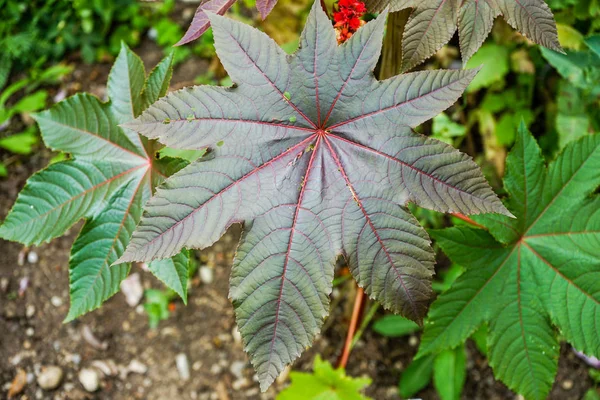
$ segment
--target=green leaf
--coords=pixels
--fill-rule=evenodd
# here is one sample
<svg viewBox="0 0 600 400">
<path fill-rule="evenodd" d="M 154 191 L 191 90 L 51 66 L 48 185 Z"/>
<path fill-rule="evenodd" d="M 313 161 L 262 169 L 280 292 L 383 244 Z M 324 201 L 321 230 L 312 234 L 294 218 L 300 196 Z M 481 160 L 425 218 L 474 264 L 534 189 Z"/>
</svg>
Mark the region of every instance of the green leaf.
<svg viewBox="0 0 600 400">
<path fill-rule="evenodd" d="M 11 107 L 11 110 L 14 114 L 19 113 L 28 113 L 37 111 L 45 107 L 48 94 L 45 90 L 39 90 L 31 94 L 26 96 L 19 100 L 15 105 Z"/>
<path fill-rule="evenodd" d="M 475 220 L 491 232 L 465 227 L 457 227 L 430 232 L 444 252 L 455 262 L 466 267 L 466 272 L 458 278 L 451 289 L 441 295 L 432 305 L 419 351 L 420 356 L 437 352 L 460 344 L 484 322 L 489 322 L 488 346 L 490 363 L 496 376 L 514 390 L 531 399 L 544 399 L 550 390 L 556 373 L 559 350 L 556 327 L 567 341 L 584 353 L 599 357 L 600 339 L 595 328 L 600 321 L 600 197 L 591 195 L 600 184 L 600 135 L 587 136 L 566 146 L 557 159 L 546 168 L 539 148 L 533 137 L 521 125 L 516 143 L 507 159 L 507 171 L 504 183 L 509 194 L 508 207 L 518 218 L 478 216 Z"/>
<path fill-rule="evenodd" d="M 0 177 L 6 177 L 8 175 L 8 171 L 5 165 L 1 162 L 0 163 Z"/>
<path fill-rule="evenodd" d="M 227 18 L 210 15 L 217 54 L 234 83 L 234 87 L 198 86 L 177 91 L 160 100 L 127 127 L 172 148 L 190 150 L 211 149 L 210 153 L 169 178 L 145 207 L 145 214 L 120 262 L 147 261 L 173 256 L 183 248 L 204 248 L 213 244 L 231 224 L 243 221 L 245 230 L 234 261 L 230 284 L 230 294 L 245 347 L 257 371 L 263 390 L 312 343 L 327 316 L 336 256 L 346 253 L 351 273 L 366 292 L 385 307 L 420 322 L 429 304 L 434 257 L 426 232 L 406 207 L 409 202 L 434 210 L 470 213 L 493 212 L 508 214 L 471 159 L 450 146 L 414 133 L 413 128 L 452 105 L 477 71 L 424 71 L 379 81 L 372 75 L 381 51 L 386 12 L 364 26 L 343 45 L 338 46 L 331 22 L 316 1 L 301 37 L 300 50 L 290 57 L 262 32 Z"/>
<path fill-rule="evenodd" d="M 112 114 L 119 124 L 128 122 L 136 118 L 147 105 L 142 98 L 142 93 L 146 84 L 146 74 L 142 60 L 134 53 L 122 41 L 120 52 L 112 68 L 108 78 L 107 89 Z M 156 83 L 152 83 L 149 93 L 157 90 Z"/>
<path fill-rule="evenodd" d="M 120 282 L 127 276 L 130 267 L 128 263 L 110 266 L 121 256 L 142 213 L 142 205 L 149 199 L 154 188 L 178 166 L 169 159 L 156 160 L 153 153 L 153 143 L 141 139 L 136 133 L 119 127 L 119 123 L 136 117 L 145 107 L 142 96 L 145 86 L 145 74 L 140 60 L 124 45 L 109 77 L 108 91 L 111 98 L 111 103 L 103 103 L 90 94 L 77 94 L 34 116 L 39 125 L 44 143 L 52 149 L 71 154 L 71 159 L 53 163 L 30 178 L 19 195 L 15 204 L 0 229 L 0 237 L 30 245 L 36 245 L 61 235 L 83 217 L 86 221 L 72 248 L 69 264 L 71 305 L 66 322 L 100 306 L 102 302 L 118 291 Z M 163 94 L 168 85 L 170 63 L 169 59 L 160 64 L 150 78 L 157 89 L 149 89 L 155 96 Z"/>
<path fill-rule="evenodd" d="M 314 360 L 313 373 L 307 373 L 292 371 L 290 377 L 292 382 L 290 386 L 277 395 L 277 400 L 369 400 L 369 398 L 359 393 L 371 383 L 371 379 L 367 378 L 352 378 L 347 376 L 342 368 L 334 369 L 327 361 L 322 361 L 318 354 Z"/>
<path fill-rule="evenodd" d="M 421 328 L 414 322 L 398 315 L 387 315 L 373 323 L 373 330 L 382 335 L 388 337 L 400 337 L 408 335 L 417 331 Z"/>
<path fill-rule="evenodd" d="M 404 398 L 409 398 L 415 395 L 429 384 L 431 380 L 433 372 L 435 356 L 429 354 L 428 356 L 413 360 L 409 366 L 401 373 L 399 384 L 399 389 L 400 395 Z"/>
<path fill-rule="evenodd" d="M 182 252 L 168 259 L 156 260 L 148 264 L 148 267 L 151 272 L 166 285 L 180 296 L 185 304 L 187 304 L 187 290 L 190 258 L 187 250 L 183 250 Z"/>
<path fill-rule="evenodd" d="M 557 95 L 557 100 L 558 106 L 556 118 L 556 129 L 559 136 L 559 148 L 562 149 L 565 145 L 571 141 L 576 140 L 588 134 L 590 125 L 590 117 L 585 113 L 586 103 L 584 90 L 576 87 L 567 81 L 563 80 L 559 82 L 559 89 Z"/>
<path fill-rule="evenodd" d="M 206 154 L 206 149 L 196 150 L 191 150 L 173 149 L 168 147 L 164 147 L 158 152 L 162 156 L 180 158 L 191 162 L 195 161 Z"/>
<path fill-rule="evenodd" d="M 596 34 L 588 37 L 584 40 L 585 43 L 591 51 L 593 51 L 599 58 L 600 56 L 600 35 Z"/>
<path fill-rule="evenodd" d="M 144 308 L 148 314 L 149 322 L 149 327 L 153 329 L 157 328 L 160 322 L 169 318 L 170 313 L 168 308 L 170 300 L 169 296 L 162 291 L 154 289 L 149 289 L 144 292 L 145 299 Z"/>
<path fill-rule="evenodd" d="M 558 38 L 560 43 L 563 48 L 568 49 L 575 50 L 579 50 L 583 47 L 584 43 L 584 37 L 579 31 L 572 27 L 568 25 L 564 24 L 556 24 L 557 28 Z"/>
<path fill-rule="evenodd" d="M 582 400 L 600 400 L 600 395 L 597 389 L 593 388 L 589 389 L 588 390 L 583 397 Z"/>
<path fill-rule="evenodd" d="M 4 138 L 0 138 L 0 147 L 17 154 L 27 155 L 32 153 L 33 147 L 37 144 L 39 140 L 34 127 L 33 127 L 23 132 L 14 134 Z"/>
<path fill-rule="evenodd" d="M 456 264 L 452 264 L 448 270 L 443 271 L 439 274 L 438 278 L 441 278 L 441 281 L 437 279 L 432 283 L 432 287 L 436 292 L 440 293 L 444 292 L 449 289 L 454 282 L 464 271 L 462 267 Z"/>
<path fill-rule="evenodd" d="M 480 353 L 486 356 L 488 355 L 487 346 L 487 340 L 488 330 L 485 324 L 479 327 L 471 336 L 471 338 L 475 343 L 476 346 Z"/>
<path fill-rule="evenodd" d="M 448 117 L 445 113 L 441 113 L 433 118 L 433 127 L 432 125 L 433 137 L 444 142 L 451 144 L 455 138 L 464 136 L 466 133 L 466 128 L 465 126 L 455 122 Z"/>
<path fill-rule="evenodd" d="M 592 88 L 596 85 L 600 78 L 600 56 L 592 51 L 568 51 L 565 55 L 542 47 L 541 51 L 543 56 L 558 72 L 562 76 L 577 87 L 584 89 Z"/>
<path fill-rule="evenodd" d="M 434 363 L 433 382 L 437 392 L 442 400 L 460 400 L 466 377 L 466 351 L 463 345 L 451 350 L 447 350 L 443 351 L 435 357 Z"/>
<path fill-rule="evenodd" d="M 490 43 L 481 47 L 466 64 L 466 68 L 474 68 L 482 65 L 482 68 L 467 88 L 467 92 L 473 92 L 490 86 L 495 83 L 502 81 L 509 71 L 509 53 L 506 47 Z"/>
</svg>

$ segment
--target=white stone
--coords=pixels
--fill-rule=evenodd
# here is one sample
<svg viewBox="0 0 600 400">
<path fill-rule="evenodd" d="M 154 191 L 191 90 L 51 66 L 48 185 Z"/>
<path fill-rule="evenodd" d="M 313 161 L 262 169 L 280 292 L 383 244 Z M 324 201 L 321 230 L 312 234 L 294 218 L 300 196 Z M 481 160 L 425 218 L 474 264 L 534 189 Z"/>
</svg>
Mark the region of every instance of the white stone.
<svg viewBox="0 0 600 400">
<path fill-rule="evenodd" d="M 199 275 L 202 282 L 206 284 L 211 284 L 214 280 L 214 269 L 207 266 L 201 266 L 199 269 Z"/>
<path fill-rule="evenodd" d="M 53 296 L 51 299 L 51 304 L 56 307 L 58 307 L 62 306 L 63 302 L 61 298 L 57 296 Z"/>
<path fill-rule="evenodd" d="M 177 369 L 182 380 L 186 381 L 190 379 L 190 373 L 189 364 L 187 356 L 183 353 L 179 353 L 176 357 L 176 363 Z"/>
<path fill-rule="evenodd" d="M 26 307 L 26 316 L 27 318 L 31 318 L 35 315 L 36 309 L 34 305 L 30 304 L 29 303 Z"/>
<path fill-rule="evenodd" d="M 27 261 L 32 264 L 33 264 L 37 263 L 39 259 L 38 254 L 34 251 L 30 251 L 27 255 Z"/>
<path fill-rule="evenodd" d="M 132 274 L 127 278 L 120 283 L 120 287 L 121 291 L 125 296 L 127 304 L 131 307 L 136 307 L 139 303 L 143 297 L 144 291 L 143 287 L 141 283 L 140 274 L 136 272 Z"/>
<path fill-rule="evenodd" d="M 42 367 L 40 372 L 37 378 L 37 382 L 40 387 L 44 390 L 52 390 L 57 388 L 60 384 L 63 378 L 64 374 L 63 370 L 57 366 L 49 366 L 45 367 Z"/>
<path fill-rule="evenodd" d="M 100 387 L 100 377 L 98 372 L 96 369 L 88 368 L 84 368 L 79 372 L 78 377 L 80 382 L 86 391 L 93 392 L 97 391 Z"/>
<path fill-rule="evenodd" d="M 230 372 L 232 373 L 235 378 L 239 379 L 243 378 L 243 371 L 245 367 L 245 363 L 241 361 L 236 361 L 231 364 L 230 368 Z"/>
</svg>

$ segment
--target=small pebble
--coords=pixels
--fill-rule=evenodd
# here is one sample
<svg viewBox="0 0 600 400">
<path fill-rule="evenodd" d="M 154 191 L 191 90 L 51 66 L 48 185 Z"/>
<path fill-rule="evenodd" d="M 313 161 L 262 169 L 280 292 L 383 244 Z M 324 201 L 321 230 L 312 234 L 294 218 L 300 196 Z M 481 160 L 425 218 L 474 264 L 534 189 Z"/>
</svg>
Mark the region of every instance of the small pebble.
<svg viewBox="0 0 600 400">
<path fill-rule="evenodd" d="M 221 373 L 222 372 L 222 368 L 221 366 L 217 364 L 213 364 L 210 369 L 210 373 L 213 375 L 217 375 Z"/>
<path fill-rule="evenodd" d="M 190 379 L 190 375 L 189 364 L 187 356 L 183 353 L 179 353 L 176 357 L 176 364 L 181 380 L 182 380 L 186 381 Z"/>
<path fill-rule="evenodd" d="M 233 339 L 236 344 L 241 344 L 242 342 L 242 337 L 240 332 L 236 325 L 233 329 L 231 334 L 232 334 Z"/>
<path fill-rule="evenodd" d="M 98 390 L 100 386 L 100 377 L 98 371 L 94 369 L 90 368 L 84 368 L 79 372 L 78 377 L 80 382 L 86 391 L 90 392 L 94 392 Z"/>
<path fill-rule="evenodd" d="M 81 363 L 82 357 L 81 359 L 81 355 L 74 353 L 76 354 L 69 354 L 68 358 L 67 356 L 66 359 L 66 360 L 71 362 L 77 366 Z"/>
<path fill-rule="evenodd" d="M 199 273 L 201 281 L 206 284 L 210 284 L 213 282 L 214 278 L 214 270 L 211 268 L 207 266 L 201 266 L 199 269 Z"/>
<path fill-rule="evenodd" d="M 574 384 L 572 380 L 566 380 L 562 382 L 562 385 L 563 389 L 568 390 L 572 389 Z"/>
<path fill-rule="evenodd" d="M 412 347 L 416 347 L 419 343 L 419 341 L 417 337 L 413 335 L 412 334 L 409 338 L 409 345 Z"/>
<path fill-rule="evenodd" d="M 26 316 L 27 318 L 31 318 L 35 315 L 36 309 L 34 305 L 30 304 L 29 303 L 26 307 Z"/>
<path fill-rule="evenodd" d="M 30 342 L 27 340 L 26 339 L 23 343 L 23 348 L 27 350 L 31 348 L 31 342 Z"/>
<path fill-rule="evenodd" d="M 192 368 L 195 371 L 199 371 L 202 367 L 203 363 L 201 361 L 197 361 L 193 363 Z"/>
<path fill-rule="evenodd" d="M 233 375 L 235 377 L 240 380 L 243 376 L 243 371 L 245 367 L 245 363 L 241 361 L 236 361 L 232 363 L 230 367 L 230 371 Z"/>
<path fill-rule="evenodd" d="M 57 366 L 46 366 L 41 369 L 40 373 L 37 378 L 37 382 L 40 387 L 44 390 L 52 390 L 57 388 L 60 384 L 63 378 L 64 374 L 63 370 Z"/>
<path fill-rule="evenodd" d="M 106 376 L 115 376 L 119 373 L 119 369 L 114 361 L 110 359 L 105 360 L 96 360 L 92 361 L 91 366 L 95 368 L 101 372 Z"/>
<path fill-rule="evenodd" d="M 30 264 L 34 264 L 38 262 L 39 258 L 37 253 L 34 251 L 30 251 L 27 255 L 27 260 Z"/>
<path fill-rule="evenodd" d="M 235 380 L 232 384 L 232 388 L 237 391 L 250 386 L 251 384 L 251 382 L 246 378 L 242 378 Z"/>
<path fill-rule="evenodd" d="M 0 279 L 0 291 L 5 292 L 7 291 L 9 284 L 9 279 L 4 277 Z"/>
<path fill-rule="evenodd" d="M 139 361 L 134 359 L 134 360 L 130 361 L 128 368 L 129 372 L 131 372 L 139 374 L 144 374 L 147 372 L 148 368 L 147 366 Z"/>
<path fill-rule="evenodd" d="M 131 307 L 136 307 L 142 299 L 144 292 L 144 290 L 141 283 L 140 274 L 136 272 L 132 274 L 120 283 L 120 288 L 121 292 L 125 295 L 126 303 Z"/>
<path fill-rule="evenodd" d="M 30 327 L 28 328 L 27 328 L 25 332 L 26 336 L 31 337 L 35 334 L 34 328 Z"/>
<path fill-rule="evenodd" d="M 58 307 L 62 306 L 63 302 L 61 298 L 57 296 L 53 296 L 51 299 L 51 304 L 56 307 Z"/>
</svg>

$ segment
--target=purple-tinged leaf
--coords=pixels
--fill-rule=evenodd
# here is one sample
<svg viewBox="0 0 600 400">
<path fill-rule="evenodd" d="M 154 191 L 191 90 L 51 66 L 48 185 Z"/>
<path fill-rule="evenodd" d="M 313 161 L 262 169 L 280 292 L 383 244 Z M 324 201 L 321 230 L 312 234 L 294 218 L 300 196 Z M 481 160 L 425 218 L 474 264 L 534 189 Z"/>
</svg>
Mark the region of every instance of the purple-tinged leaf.
<svg viewBox="0 0 600 400">
<path fill-rule="evenodd" d="M 510 25 L 536 43 L 553 50 L 562 52 L 558 39 L 556 25 L 550 9 L 543 0 L 425 0 L 421 1 L 411 0 L 370 0 L 366 2 L 368 12 L 379 12 L 388 7 L 390 12 L 409 8 L 413 9 L 404 30 L 402 48 L 403 71 L 410 70 L 432 55 L 450 40 L 458 26 L 460 47 L 464 65 L 481 46 L 491 30 L 495 17 L 502 15 Z"/>
<path fill-rule="evenodd" d="M 188 43 L 197 39 L 210 28 L 210 21 L 206 13 L 206 12 L 210 12 L 222 15 L 237 1 L 235 0 L 209 0 L 199 6 L 196 11 L 191 23 L 183 37 L 174 46 L 179 46 Z"/>
<path fill-rule="evenodd" d="M 561 47 L 558 38 L 555 20 L 549 7 L 543 0 L 495 0 L 499 9 L 506 20 L 511 26 L 518 30 L 531 40 L 549 49 L 560 52 L 564 52 Z"/>
<path fill-rule="evenodd" d="M 420 2 L 414 9 L 407 22 L 403 36 L 402 47 L 402 70 L 407 71 L 411 69 L 433 54 L 451 39 L 457 27 L 458 13 L 459 6 L 456 0 L 430 0 Z"/>
<path fill-rule="evenodd" d="M 256 6 L 263 20 L 265 19 L 277 3 L 277 0 L 256 0 Z"/>
<path fill-rule="evenodd" d="M 255 29 L 220 16 L 210 15 L 218 55 L 236 85 L 230 88 L 203 86 L 182 89 L 158 101 L 127 127 L 171 147 L 183 149 L 211 148 L 210 155 L 193 163 L 168 179 L 147 204 L 143 217 L 121 261 L 148 261 L 177 254 L 183 248 L 204 248 L 215 242 L 232 223 L 244 222 L 245 229 L 234 264 L 230 292 L 243 339 L 264 390 L 315 338 L 327 313 L 336 256 L 343 254 L 360 286 L 388 308 L 420 322 L 430 300 L 434 257 L 427 234 L 405 208 L 409 201 L 431 209 L 470 214 L 490 211 L 510 215 L 489 187 L 475 163 L 450 146 L 414 133 L 412 129 L 451 105 L 460 96 L 477 71 L 429 71 L 400 76 L 379 82 L 372 73 L 380 53 L 386 13 L 361 28 L 344 44 L 337 47 L 333 27 L 317 1 L 313 7 L 300 40 L 301 48 L 292 56 L 287 56 L 270 38 Z"/>
<path fill-rule="evenodd" d="M 496 4 L 495 0 L 476 0 L 472 1 L 467 1 L 460 7 L 459 14 L 458 23 L 459 41 L 462 59 L 464 65 L 481 46 L 492 29 L 494 20 L 501 12 Z"/>
</svg>

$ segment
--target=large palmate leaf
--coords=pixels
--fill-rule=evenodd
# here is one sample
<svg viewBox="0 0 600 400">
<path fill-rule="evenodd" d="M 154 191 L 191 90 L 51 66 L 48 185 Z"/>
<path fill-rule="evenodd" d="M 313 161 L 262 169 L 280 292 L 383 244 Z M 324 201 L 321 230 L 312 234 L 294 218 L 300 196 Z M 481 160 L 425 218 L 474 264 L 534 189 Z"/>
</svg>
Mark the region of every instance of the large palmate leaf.
<svg viewBox="0 0 600 400">
<path fill-rule="evenodd" d="M 317 2 L 310 13 L 297 54 L 288 57 L 271 39 L 256 29 L 214 14 L 210 15 L 218 55 L 236 85 L 231 88 L 201 86 L 182 89 L 161 99 L 127 127 L 175 148 L 196 149 L 211 147 L 211 154 L 181 170 L 165 182 L 146 206 L 145 213 L 121 261 L 146 261 L 175 255 L 183 248 L 204 248 L 215 242 L 232 223 L 245 222 L 245 229 L 233 267 L 230 293 L 245 346 L 258 372 L 263 389 L 314 340 L 327 314 L 335 261 L 338 254 L 344 254 L 360 286 L 389 309 L 419 321 L 427 310 L 434 259 L 428 236 L 405 206 L 410 201 L 438 211 L 472 213 L 493 212 L 509 214 L 482 176 L 476 164 L 450 146 L 414 133 L 412 128 L 452 105 L 469 83 L 476 71 L 431 71 L 404 75 L 378 82 L 372 73 L 380 52 L 386 14 L 362 27 L 346 44 L 338 47 L 332 25 Z"/>
<path fill-rule="evenodd" d="M 109 76 L 108 89 L 110 103 L 103 103 L 90 94 L 78 94 L 35 116 L 40 128 L 44 142 L 50 148 L 72 154 L 71 160 L 53 164 L 30 178 L 0 229 L 0 237 L 30 245 L 36 245 L 61 235 L 81 218 L 85 218 L 86 222 L 73 246 L 69 263 L 71 304 L 67 320 L 73 319 L 97 307 L 119 289 L 119 284 L 127 275 L 130 267 L 128 263 L 110 266 L 123 252 L 141 215 L 143 205 L 150 197 L 153 190 L 164 178 L 184 165 L 181 161 L 167 158 L 157 160 L 154 155 L 153 144 L 132 131 L 120 128 L 118 124 L 133 120 L 150 104 L 166 93 L 172 73 L 172 56 L 167 57 L 146 77 L 142 61 L 124 45 Z M 187 257 L 181 254 L 169 264 L 169 259 L 150 267 L 153 272 L 185 298 L 187 288 L 182 287 L 182 269 L 187 283 Z"/>
<path fill-rule="evenodd" d="M 543 0 L 425 0 L 421 1 L 409 0 L 370 0 L 366 2 L 369 12 L 378 12 L 389 6 L 391 12 L 411 8 L 413 10 L 405 28 L 402 45 L 403 71 L 410 70 L 432 55 L 450 40 L 458 28 L 460 46 L 464 65 L 480 47 L 490 32 L 496 17 L 502 15 L 510 25 L 536 43 L 553 50 L 562 51 L 558 39 L 556 25 L 551 10 Z"/>
<path fill-rule="evenodd" d="M 488 346 L 489 359 L 496 376 L 513 389 L 532 399 L 544 399 L 550 390 L 557 367 L 559 345 L 554 327 L 577 349 L 589 355 L 600 356 L 600 337 L 596 328 L 600 325 L 600 197 L 590 195 L 600 184 L 600 135 L 588 136 L 568 145 L 548 169 L 544 164 L 539 147 L 531 135 L 522 126 L 515 145 L 507 159 L 505 186 L 510 195 L 507 206 L 519 219 L 512 219 L 501 216 L 480 216 L 475 220 L 490 231 L 459 226 L 431 233 L 450 259 L 468 268 L 450 289 L 439 297 L 432 306 L 421 343 L 420 356 L 459 345 L 486 320 L 489 324 Z"/>
</svg>

